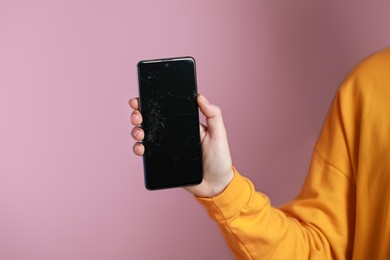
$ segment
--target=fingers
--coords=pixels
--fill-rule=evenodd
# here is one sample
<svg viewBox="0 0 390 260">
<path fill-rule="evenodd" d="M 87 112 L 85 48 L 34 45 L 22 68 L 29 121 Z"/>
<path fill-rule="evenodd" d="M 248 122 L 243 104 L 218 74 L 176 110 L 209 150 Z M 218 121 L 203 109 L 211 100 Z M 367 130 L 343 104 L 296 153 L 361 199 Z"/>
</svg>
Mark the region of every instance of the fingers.
<svg viewBox="0 0 390 260">
<path fill-rule="evenodd" d="M 131 132 L 133 138 L 137 141 L 142 141 L 144 138 L 144 131 L 139 127 L 134 127 Z"/>
<path fill-rule="evenodd" d="M 145 148 L 143 144 L 141 142 L 144 138 L 144 133 L 143 129 L 137 126 L 132 129 L 131 134 L 134 139 L 134 140 L 138 141 L 133 145 L 133 151 L 135 155 L 141 156 L 144 154 Z"/>
<path fill-rule="evenodd" d="M 129 104 L 132 109 L 134 109 L 131 115 L 131 116 L 130 120 L 133 125 L 140 125 L 142 122 L 142 116 L 139 110 L 139 98 L 136 97 L 129 100 Z"/>
<path fill-rule="evenodd" d="M 212 104 L 202 95 L 199 95 L 197 101 L 198 101 L 198 105 L 202 114 L 206 117 L 207 129 L 211 131 L 211 133 L 216 132 L 224 131 L 224 126 L 221 111 L 219 107 Z"/>
<path fill-rule="evenodd" d="M 131 115 L 130 119 L 131 123 L 135 126 L 132 130 L 131 133 L 133 139 L 137 141 L 133 146 L 133 151 L 135 155 L 142 156 L 144 153 L 145 149 L 144 145 L 140 142 L 144 139 L 144 131 L 139 126 L 142 122 L 142 116 L 139 110 L 139 98 L 136 97 L 129 100 L 129 104 L 132 109 L 134 109 L 134 110 Z"/>
<path fill-rule="evenodd" d="M 136 125 L 141 125 L 142 121 L 142 116 L 140 112 L 138 111 L 140 110 L 134 110 L 131 115 L 130 120 L 133 125 L 138 126 Z"/>
<path fill-rule="evenodd" d="M 130 107 L 135 110 L 139 110 L 139 98 L 137 97 L 130 99 L 129 102 Z"/>
<path fill-rule="evenodd" d="M 204 96 L 199 94 L 198 99 L 197 99 L 199 107 L 201 111 L 207 119 L 212 119 L 218 117 L 220 113 L 220 111 L 219 107 L 216 106 L 209 103 L 209 102 Z"/>
<path fill-rule="evenodd" d="M 200 124 L 200 136 L 202 141 L 205 135 L 207 130 L 207 126 L 206 126 L 202 124 Z"/>
<path fill-rule="evenodd" d="M 144 153 L 145 149 L 143 145 L 139 142 L 136 142 L 133 146 L 133 150 L 134 154 L 139 155 L 137 156 L 142 156 Z"/>
<path fill-rule="evenodd" d="M 131 132 L 132 137 L 137 141 L 133 146 L 133 151 L 135 155 L 141 156 L 144 154 L 145 148 L 143 144 L 141 142 L 144 138 L 144 132 L 141 128 L 137 126 L 138 127 L 134 127 Z"/>
</svg>

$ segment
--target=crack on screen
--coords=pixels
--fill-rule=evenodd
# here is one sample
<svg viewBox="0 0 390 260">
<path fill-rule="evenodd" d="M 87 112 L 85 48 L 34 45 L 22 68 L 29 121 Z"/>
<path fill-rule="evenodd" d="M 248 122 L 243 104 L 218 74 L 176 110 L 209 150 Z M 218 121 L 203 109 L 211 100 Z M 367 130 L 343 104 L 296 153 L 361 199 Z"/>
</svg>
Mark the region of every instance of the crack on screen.
<svg viewBox="0 0 390 260">
<path fill-rule="evenodd" d="M 146 95 L 147 97 L 144 104 L 145 110 L 145 141 L 152 143 L 159 144 L 162 138 L 160 134 L 162 129 L 165 127 L 165 119 L 162 112 L 163 110 L 163 103 L 158 101 L 161 96 L 160 89 L 155 87 L 162 83 L 159 80 L 159 71 L 157 70 L 153 72 L 150 71 L 145 75 L 141 78 L 147 88 L 146 91 L 150 93 Z"/>
<path fill-rule="evenodd" d="M 157 144 L 161 141 L 161 135 L 159 135 L 159 134 L 165 126 L 165 124 L 166 118 L 163 117 L 162 112 L 162 105 L 158 101 L 151 98 L 148 98 L 147 102 L 149 107 L 149 110 L 147 118 L 146 116 L 148 128 L 147 131 L 146 140 L 149 142 L 153 142 Z"/>
<path fill-rule="evenodd" d="M 199 134 L 199 130 L 196 80 L 194 76 L 193 70 L 185 65 L 173 64 L 169 66 L 163 66 L 165 64 L 153 63 L 141 70 L 139 76 L 141 88 L 140 89 L 140 102 L 143 119 L 142 127 L 145 134 L 144 143 L 145 147 L 144 160 L 146 180 L 151 187 L 155 186 L 162 187 L 167 184 L 175 186 L 190 183 L 197 181 L 202 169 L 202 158 L 201 143 Z"/>
<path fill-rule="evenodd" d="M 173 116 L 186 115 L 193 115 L 194 111 L 195 113 L 198 108 L 197 105 L 197 95 L 196 89 L 192 94 L 192 96 L 187 96 L 176 95 L 172 94 L 168 89 L 166 92 L 171 98 L 177 99 L 181 99 L 183 102 L 187 102 L 191 104 L 191 109 L 193 110 L 189 113 L 178 113 Z M 195 99 L 195 103 L 194 101 Z"/>
<path fill-rule="evenodd" d="M 145 141 L 155 147 L 154 149 L 147 149 L 150 154 L 155 149 L 159 150 L 161 145 L 169 139 L 165 140 L 167 132 L 172 131 L 173 122 L 179 122 L 181 117 L 190 118 L 198 111 L 197 100 L 197 93 L 196 89 L 189 95 L 173 92 L 168 84 L 160 74 L 160 70 L 148 71 L 141 79 L 145 83 L 146 99 L 142 106 L 145 108 L 145 122 L 144 126 L 145 136 Z M 190 134 L 190 135 L 180 137 L 186 139 L 187 138 L 194 139 L 198 136 Z M 177 106 L 185 110 L 178 110 L 173 108 Z M 176 164 L 183 160 L 177 160 Z M 180 136 L 180 132 L 176 134 Z"/>
<path fill-rule="evenodd" d="M 155 81 L 156 83 L 156 81 L 158 77 L 159 71 L 154 72 L 156 73 L 150 72 L 148 72 L 146 76 L 147 77 L 142 77 L 142 81 L 143 79 L 147 85 L 148 86 L 152 86 Z"/>
</svg>

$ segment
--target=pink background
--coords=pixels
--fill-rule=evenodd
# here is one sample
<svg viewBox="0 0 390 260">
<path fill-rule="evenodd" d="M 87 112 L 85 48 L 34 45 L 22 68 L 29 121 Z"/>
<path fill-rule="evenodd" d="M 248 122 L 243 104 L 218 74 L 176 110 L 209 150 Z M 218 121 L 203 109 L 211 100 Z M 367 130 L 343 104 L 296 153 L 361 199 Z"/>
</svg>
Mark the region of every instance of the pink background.
<svg viewBox="0 0 390 260">
<path fill-rule="evenodd" d="M 145 191 L 141 158 L 132 155 L 131 146 L 128 99 L 138 94 L 136 63 L 142 59 L 191 55 L 197 59 L 199 91 L 222 108 L 229 136 L 234 163 L 241 172 L 252 179 L 258 189 L 267 193 L 277 206 L 293 198 L 300 188 L 307 172 L 312 149 L 336 89 L 348 71 L 362 58 L 390 44 L 390 3 L 386 1 L 256 1 L 181 1 L 28 1 L 0 0 L 0 260 L 95 259 L 233 259 L 219 231 L 191 195 L 180 189 L 153 192 Z"/>
</svg>

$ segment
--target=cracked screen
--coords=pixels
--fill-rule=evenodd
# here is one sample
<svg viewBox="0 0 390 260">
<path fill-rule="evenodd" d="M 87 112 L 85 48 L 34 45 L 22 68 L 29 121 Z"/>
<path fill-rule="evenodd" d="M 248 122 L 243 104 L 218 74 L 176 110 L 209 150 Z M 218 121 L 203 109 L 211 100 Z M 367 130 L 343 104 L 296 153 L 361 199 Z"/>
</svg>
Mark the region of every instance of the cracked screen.
<svg viewBox="0 0 390 260">
<path fill-rule="evenodd" d="M 190 58 L 175 58 L 163 60 L 141 61 L 138 65 L 140 108 L 143 118 L 142 127 L 145 133 L 144 141 L 145 151 L 143 158 L 144 162 L 145 186 L 149 189 L 157 189 L 199 184 L 202 180 L 202 157 L 199 130 L 199 122 L 197 100 L 197 92 L 194 60 Z"/>
</svg>

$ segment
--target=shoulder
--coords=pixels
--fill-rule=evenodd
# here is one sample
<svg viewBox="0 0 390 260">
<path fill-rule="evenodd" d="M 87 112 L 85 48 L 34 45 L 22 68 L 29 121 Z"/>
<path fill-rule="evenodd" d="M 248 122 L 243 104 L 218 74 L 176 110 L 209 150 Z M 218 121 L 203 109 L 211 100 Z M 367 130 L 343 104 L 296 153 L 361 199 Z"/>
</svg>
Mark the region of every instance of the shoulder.
<svg viewBox="0 0 390 260">
<path fill-rule="evenodd" d="M 349 74 L 340 88 L 340 92 L 348 93 L 358 99 L 362 98 L 367 101 L 381 97 L 390 98 L 390 48 L 386 48 L 369 56 L 361 61 Z"/>
<path fill-rule="evenodd" d="M 376 83 L 380 83 L 384 81 L 390 82 L 390 48 L 386 48 L 367 57 L 354 68 L 349 75 L 347 79 L 352 79 L 361 81 L 366 82 L 373 82 L 380 81 Z"/>
</svg>

